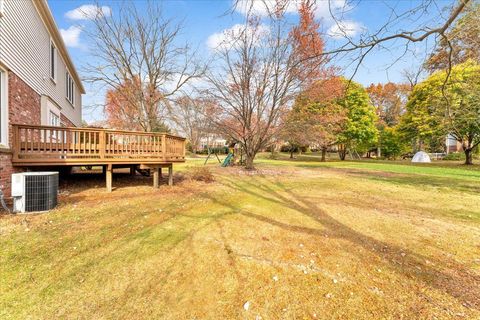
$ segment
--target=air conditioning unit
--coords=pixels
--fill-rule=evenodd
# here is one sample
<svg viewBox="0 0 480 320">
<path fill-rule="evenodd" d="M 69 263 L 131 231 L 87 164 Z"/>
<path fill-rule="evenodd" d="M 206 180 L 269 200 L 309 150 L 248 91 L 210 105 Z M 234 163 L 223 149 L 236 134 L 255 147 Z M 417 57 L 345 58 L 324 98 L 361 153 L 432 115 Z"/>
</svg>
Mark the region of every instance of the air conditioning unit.
<svg viewBox="0 0 480 320">
<path fill-rule="evenodd" d="M 58 172 L 25 172 L 12 174 L 12 185 L 11 190 L 13 201 L 13 212 L 28 212 L 45 211 L 53 209 L 57 205 L 58 185 L 59 177 Z"/>
</svg>

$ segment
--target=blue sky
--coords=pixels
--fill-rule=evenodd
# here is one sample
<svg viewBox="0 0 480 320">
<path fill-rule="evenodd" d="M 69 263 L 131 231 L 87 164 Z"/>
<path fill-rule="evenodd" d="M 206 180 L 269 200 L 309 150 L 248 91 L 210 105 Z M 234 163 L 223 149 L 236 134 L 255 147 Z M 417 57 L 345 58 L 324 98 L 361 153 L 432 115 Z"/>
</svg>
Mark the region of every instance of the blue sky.
<svg viewBox="0 0 480 320">
<path fill-rule="evenodd" d="M 233 0 L 164 0 L 162 4 L 165 16 L 183 21 L 184 28 L 181 40 L 188 40 L 193 46 L 198 48 L 197 53 L 201 56 L 207 56 L 209 52 L 208 43 L 215 40 L 215 34 L 219 35 L 223 31 L 244 20 L 244 16 L 240 10 L 233 13 L 228 13 Z M 410 52 L 402 57 L 403 43 L 394 44 L 387 50 L 375 50 L 368 56 L 353 79 L 365 85 L 372 83 L 392 81 L 396 82 L 403 81 L 402 70 L 410 68 L 416 68 L 422 60 L 422 57 L 431 46 L 433 39 L 426 43 L 422 43 L 410 49 L 419 56 L 415 56 Z M 50 8 L 61 31 L 70 53 L 78 69 L 88 56 L 92 53 L 87 40 L 79 26 L 88 27 L 89 21 L 78 19 L 75 14 L 75 10 L 82 6 L 94 4 L 90 1 L 72 0 L 48 0 Z M 420 1 L 402 0 L 397 2 L 371 1 L 349 2 L 349 10 L 341 19 L 347 25 L 354 40 L 361 32 L 372 32 L 379 29 L 385 22 L 393 7 L 400 13 L 418 5 Z M 412 28 L 421 23 L 426 22 L 435 24 L 440 20 L 441 9 L 452 2 L 447 0 L 437 2 L 432 11 L 412 16 L 391 27 L 399 30 Z M 316 13 L 318 18 L 322 20 L 322 30 L 334 36 L 325 38 L 329 49 L 339 45 L 334 35 L 334 23 L 328 14 L 328 6 L 325 1 L 320 0 Z M 87 93 L 83 99 L 86 106 L 104 101 L 104 93 L 93 90 L 87 86 Z M 88 122 L 101 120 L 103 116 L 102 111 L 98 108 L 94 109 L 84 108 L 84 119 Z M 99 1 L 99 5 L 114 14 L 121 1 Z M 350 58 L 341 60 L 335 63 L 345 68 L 345 76 L 351 76 L 353 67 L 349 67 Z M 343 7 L 345 0 L 332 0 L 331 6 Z M 289 16 L 293 23 L 298 17 L 293 9 Z M 142 1 L 136 1 L 136 6 L 145 7 L 146 3 Z M 401 59 L 391 67 L 387 68 L 390 63 L 400 57 Z"/>
</svg>

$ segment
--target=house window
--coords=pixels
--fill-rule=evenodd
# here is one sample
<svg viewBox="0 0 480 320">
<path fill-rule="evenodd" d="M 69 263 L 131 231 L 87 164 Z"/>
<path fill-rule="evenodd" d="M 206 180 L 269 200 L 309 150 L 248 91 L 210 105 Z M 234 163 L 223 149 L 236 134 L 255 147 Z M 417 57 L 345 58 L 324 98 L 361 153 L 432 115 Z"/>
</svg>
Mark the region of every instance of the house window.
<svg viewBox="0 0 480 320">
<path fill-rule="evenodd" d="M 51 111 L 49 113 L 49 125 L 52 126 L 60 126 L 60 117 L 55 113 Z"/>
<path fill-rule="evenodd" d="M 4 2 L 5 2 L 4 0 L 0 0 L 0 17 L 4 16 Z"/>
<path fill-rule="evenodd" d="M 8 113 L 7 90 L 8 86 L 7 81 L 7 72 L 0 68 L 0 145 L 7 146 L 8 144 Z"/>
<path fill-rule="evenodd" d="M 73 105 L 74 105 L 74 98 L 75 92 L 74 88 L 75 86 L 73 79 L 69 73 L 67 71 L 66 73 L 66 97 L 69 102 Z"/>
<path fill-rule="evenodd" d="M 50 41 L 50 78 L 55 81 L 56 81 L 57 61 L 57 50 L 53 42 L 54 41 Z"/>
</svg>

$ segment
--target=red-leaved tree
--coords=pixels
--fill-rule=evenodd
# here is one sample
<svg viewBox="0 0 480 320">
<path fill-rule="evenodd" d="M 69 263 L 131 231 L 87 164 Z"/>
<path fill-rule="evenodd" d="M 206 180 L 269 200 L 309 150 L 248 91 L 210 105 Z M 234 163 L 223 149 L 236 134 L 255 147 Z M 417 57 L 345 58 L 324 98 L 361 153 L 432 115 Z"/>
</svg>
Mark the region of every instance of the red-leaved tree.
<svg viewBox="0 0 480 320">
<path fill-rule="evenodd" d="M 109 127 L 126 130 L 153 131 L 166 131 L 167 128 L 163 120 L 158 116 L 165 112 L 162 111 L 163 105 L 155 102 L 160 99 L 161 93 L 152 86 L 146 84 L 142 84 L 139 78 L 135 77 L 132 81 L 128 80 L 124 82 L 117 88 L 108 90 L 106 94 L 106 102 L 104 110 L 106 117 L 106 122 Z"/>
</svg>

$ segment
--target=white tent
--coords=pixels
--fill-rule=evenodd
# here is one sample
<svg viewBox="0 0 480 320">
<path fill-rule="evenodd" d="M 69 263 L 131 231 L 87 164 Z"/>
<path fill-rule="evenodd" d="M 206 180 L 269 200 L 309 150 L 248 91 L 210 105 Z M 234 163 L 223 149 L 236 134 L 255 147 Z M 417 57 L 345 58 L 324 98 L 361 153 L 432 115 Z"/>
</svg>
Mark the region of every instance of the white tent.
<svg viewBox="0 0 480 320">
<path fill-rule="evenodd" d="M 429 156 L 426 152 L 422 151 L 418 151 L 414 156 L 411 161 L 414 163 L 430 163 L 431 161 L 430 157 Z"/>
</svg>

